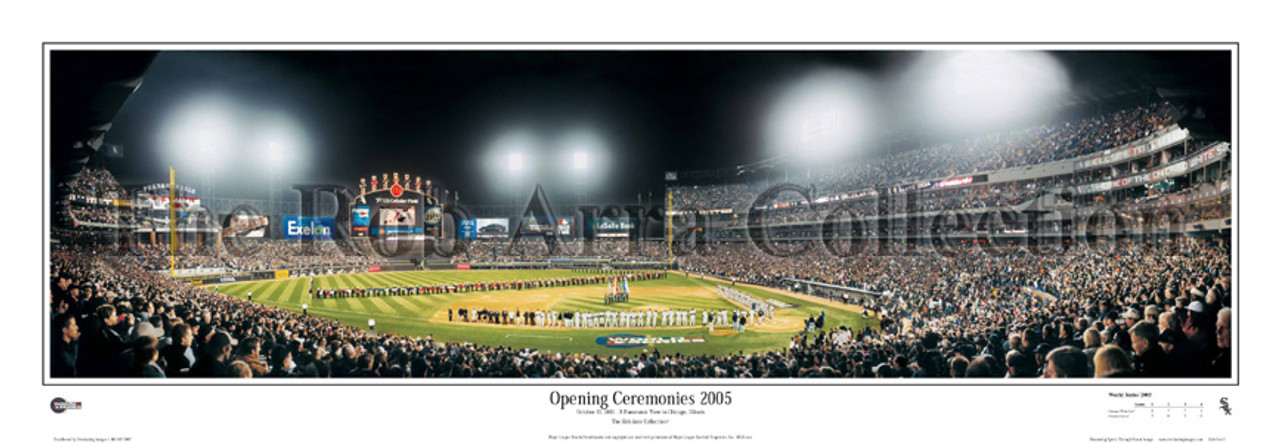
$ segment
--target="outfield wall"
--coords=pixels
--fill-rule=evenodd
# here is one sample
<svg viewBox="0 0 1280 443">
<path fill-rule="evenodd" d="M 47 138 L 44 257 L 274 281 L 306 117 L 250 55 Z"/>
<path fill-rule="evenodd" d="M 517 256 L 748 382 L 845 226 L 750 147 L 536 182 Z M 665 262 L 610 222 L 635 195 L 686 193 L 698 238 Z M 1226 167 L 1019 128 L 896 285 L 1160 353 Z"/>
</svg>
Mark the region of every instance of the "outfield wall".
<svg viewBox="0 0 1280 443">
<path fill-rule="evenodd" d="M 604 265 L 616 270 L 639 270 L 668 269 L 668 263 L 663 261 L 600 263 L 593 261 L 591 266 L 557 267 L 557 263 L 549 262 L 470 263 L 465 264 L 435 263 L 420 266 L 410 263 L 398 263 L 375 265 L 359 265 L 285 269 L 180 277 L 178 278 L 193 285 L 219 284 L 325 275 L 428 270 L 493 270 L 584 269 L 597 269 Z"/>
</svg>

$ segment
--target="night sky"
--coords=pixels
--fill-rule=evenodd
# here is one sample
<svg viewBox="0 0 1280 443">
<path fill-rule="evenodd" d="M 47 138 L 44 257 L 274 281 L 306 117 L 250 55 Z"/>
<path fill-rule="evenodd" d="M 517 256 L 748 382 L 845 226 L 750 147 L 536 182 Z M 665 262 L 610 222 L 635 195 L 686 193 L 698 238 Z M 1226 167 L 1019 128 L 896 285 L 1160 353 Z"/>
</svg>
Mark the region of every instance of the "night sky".
<svg viewBox="0 0 1280 443">
<path fill-rule="evenodd" d="M 515 130 L 537 135 L 538 141 L 525 156 L 529 168 L 540 172 L 525 181 L 544 184 L 553 198 L 574 193 L 573 182 L 565 178 L 564 134 L 587 130 L 603 143 L 609 156 L 591 190 L 593 200 L 631 202 L 637 193 L 661 190 L 663 171 L 720 168 L 762 160 L 770 155 L 760 146 L 765 117 L 780 88 L 816 69 L 835 68 L 857 71 L 888 88 L 918 54 L 906 52 L 804 52 L 602 51 L 334 52 L 213 52 L 163 51 L 154 59 L 140 88 L 122 107 L 106 140 L 126 146 L 126 157 L 108 163 L 123 183 L 162 181 L 174 148 L 163 133 L 166 121 L 187 103 L 211 96 L 232 104 L 249 127 L 263 115 L 285 115 L 307 139 L 289 158 L 299 166 L 285 176 L 287 183 L 339 183 L 354 187 L 358 178 L 384 172 L 403 172 L 435 180 L 473 203 L 501 202 L 503 171 L 486 162 L 501 134 Z M 1138 83 L 1150 86 L 1196 88 L 1222 100 L 1229 92 L 1229 57 L 1204 53 L 1147 52 L 1143 53 L 1071 53 L 1058 56 L 1071 72 L 1072 90 Z M 239 142 L 217 173 L 219 191 L 253 194 L 266 190 L 260 152 Z M 930 137 L 955 136 L 913 126 L 911 116 L 926 111 L 901 107 L 889 100 L 878 111 L 895 117 L 884 141 L 867 150 L 876 154 L 930 142 Z"/>
</svg>

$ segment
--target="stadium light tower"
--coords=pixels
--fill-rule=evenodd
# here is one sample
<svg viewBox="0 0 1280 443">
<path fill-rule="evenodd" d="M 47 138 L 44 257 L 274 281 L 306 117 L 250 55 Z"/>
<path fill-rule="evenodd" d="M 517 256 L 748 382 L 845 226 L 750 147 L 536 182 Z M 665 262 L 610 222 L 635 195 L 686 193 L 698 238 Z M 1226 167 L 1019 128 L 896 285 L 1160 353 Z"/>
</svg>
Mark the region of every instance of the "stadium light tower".
<svg viewBox="0 0 1280 443">
<path fill-rule="evenodd" d="M 195 182 L 196 190 L 207 208 L 213 208 L 216 197 L 216 175 L 220 173 L 224 165 L 234 160 L 237 154 L 236 150 L 243 126 L 237 119 L 238 108 L 224 96 L 214 94 L 194 97 L 167 114 L 159 132 L 162 142 L 169 148 L 165 153 L 168 157 L 166 163 L 173 165 L 179 176 L 188 177 L 187 183 Z"/>
</svg>

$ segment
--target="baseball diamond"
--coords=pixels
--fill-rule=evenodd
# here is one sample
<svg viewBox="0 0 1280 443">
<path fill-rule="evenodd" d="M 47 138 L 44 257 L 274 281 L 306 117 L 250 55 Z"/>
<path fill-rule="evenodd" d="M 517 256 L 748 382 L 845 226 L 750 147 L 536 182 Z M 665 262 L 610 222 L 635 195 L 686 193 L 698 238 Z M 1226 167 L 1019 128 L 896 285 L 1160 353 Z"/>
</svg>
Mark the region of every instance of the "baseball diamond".
<svg viewBox="0 0 1280 443">
<path fill-rule="evenodd" d="M 476 343 L 481 345 L 532 348 L 547 352 L 635 355 L 644 352 L 722 355 L 755 352 L 786 348 L 796 332 L 803 330 L 806 318 L 824 316 L 828 327 L 846 326 L 853 331 L 880 325 L 873 313 L 864 321 L 861 308 L 771 288 L 737 285 L 736 289 L 748 294 L 798 305 L 795 309 L 778 310 L 775 317 L 735 334 L 728 325 L 713 331 L 702 325 L 701 311 L 741 310 L 745 307 L 715 295 L 717 286 L 731 284 L 715 278 L 673 272 L 666 278 L 630 283 L 632 298 L 626 303 L 603 304 L 601 300 L 606 284 L 445 294 L 397 295 L 318 299 L 310 295 L 308 284 L 316 290 L 384 288 L 579 277 L 583 274 L 560 270 L 480 270 L 472 271 L 417 271 L 332 275 L 216 285 L 218 292 L 245 299 L 252 292 L 253 302 L 298 311 L 306 304 L 308 314 L 334 319 L 349 325 L 363 327 L 373 318 L 378 332 L 411 336 L 430 336 L 439 341 Z M 582 313 L 698 310 L 697 326 L 623 327 L 578 328 L 529 325 L 498 325 L 476 322 L 450 321 L 448 312 L 461 309 L 529 312 L 535 310 Z M 650 337 L 701 337 L 706 341 L 694 343 L 657 343 L 625 348 L 597 344 L 599 338 L 619 334 L 632 334 Z"/>
</svg>

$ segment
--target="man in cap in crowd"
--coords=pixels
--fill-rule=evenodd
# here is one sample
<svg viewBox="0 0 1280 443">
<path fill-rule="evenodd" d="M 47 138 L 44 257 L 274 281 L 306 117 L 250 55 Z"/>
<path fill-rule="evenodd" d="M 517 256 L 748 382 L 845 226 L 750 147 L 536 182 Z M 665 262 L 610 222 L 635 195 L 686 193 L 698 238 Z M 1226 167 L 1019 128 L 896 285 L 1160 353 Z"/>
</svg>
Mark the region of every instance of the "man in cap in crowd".
<svg viewBox="0 0 1280 443">
<path fill-rule="evenodd" d="M 227 333 L 219 331 L 214 333 L 210 341 L 200 348 L 200 354 L 195 365 L 191 369 L 190 374 L 194 377 L 232 377 L 236 375 L 231 368 L 231 359 L 234 346 L 230 337 Z"/>
<path fill-rule="evenodd" d="M 1130 329 L 1130 336 L 1133 348 L 1133 361 L 1135 375 L 1143 377 L 1174 377 L 1178 375 L 1177 369 L 1172 358 L 1168 356 L 1158 344 L 1157 339 L 1159 334 L 1157 326 L 1150 322 L 1142 321 Z"/>
</svg>

